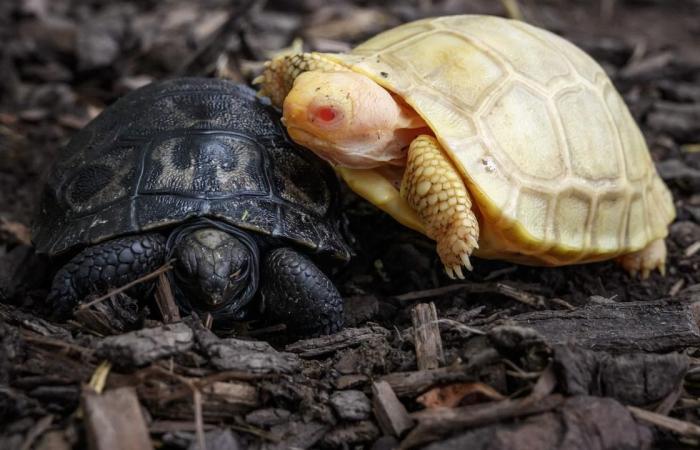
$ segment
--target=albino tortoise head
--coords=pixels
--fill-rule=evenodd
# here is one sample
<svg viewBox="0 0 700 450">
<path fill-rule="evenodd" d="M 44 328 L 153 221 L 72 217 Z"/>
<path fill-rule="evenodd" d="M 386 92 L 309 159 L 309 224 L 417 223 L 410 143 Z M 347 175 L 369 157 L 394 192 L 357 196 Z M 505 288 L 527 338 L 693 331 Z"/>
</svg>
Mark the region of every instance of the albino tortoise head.
<svg viewBox="0 0 700 450">
<path fill-rule="evenodd" d="M 299 144 L 314 151 L 317 155 L 335 165 L 352 168 L 373 168 L 387 164 L 402 165 L 405 161 L 405 148 L 413 136 L 404 136 L 407 125 L 405 109 L 386 90 L 364 75 L 348 71 L 331 72 L 311 71 L 300 74 L 295 80 L 293 87 L 285 99 L 283 106 L 283 120 L 292 139 Z"/>
</svg>

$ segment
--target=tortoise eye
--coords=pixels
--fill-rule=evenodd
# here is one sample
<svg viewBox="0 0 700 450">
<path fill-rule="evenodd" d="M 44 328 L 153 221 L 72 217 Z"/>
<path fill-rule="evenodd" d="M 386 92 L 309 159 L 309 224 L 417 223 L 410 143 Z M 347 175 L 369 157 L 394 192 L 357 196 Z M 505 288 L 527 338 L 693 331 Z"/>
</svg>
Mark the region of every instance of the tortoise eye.
<svg viewBox="0 0 700 450">
<path fill-rule="evenodd" d="M 320 108 L 319 108 L 316 114 L 319 119 L 325 122 L 329 122 L 334 120 L 336 117 L 336 113 L 334 109 L 330 107 L 322 107 Z"/>
<path fill-rule="evenodd" d="M 342 111 L 338 110 L 336 107 L 328 105 L 324 105 L 312 109 L 311 114 L 311 120 L 317 124 L 326 126 L 331 125 L 338 123 L 342 119 L 343 115 Z"/>
</svg>

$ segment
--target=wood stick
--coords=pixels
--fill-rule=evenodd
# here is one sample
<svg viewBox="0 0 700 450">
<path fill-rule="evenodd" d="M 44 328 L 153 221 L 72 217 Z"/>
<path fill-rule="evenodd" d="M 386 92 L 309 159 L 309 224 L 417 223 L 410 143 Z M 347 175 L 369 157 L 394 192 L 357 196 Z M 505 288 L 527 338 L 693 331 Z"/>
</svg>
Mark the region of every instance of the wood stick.
<svg viewBox="0 0 700 450">
<path fill-rule="evenodd" d="M 86 309 L 111 297 L 117 294 L 125 291 L 139 284 L 157 277 L 173 268 L 171 260 L 161 267 L 150 273 L 128 283 L 120 287 L 111 290 L 105 294 L 92 301 L 80 305 L 77 309 Z"/>
<path fill-rule="evenodd" d="M 431 302 L 430 304 L 421 303 L 416 305 L 411 311 L 418 369 L 423 370 L 435 369 L 444 364 L 444 357 L 440 332 L 435 304 Z"/>
<path fill-rule="evenodd" d="M 166 274 L 163 272 L 158 275 L 158 279 L 156 287 L 155 299 L 162 316 L 164 323 L 168 323 L 179 322 L 181 319 L 179 308 L 176 303 L 169 280 Z"/>
<path fill-rule="evenodd" d="M 410 292 L 395 296 L 395 299 L 401 301 L 411 301 L 442 296 L 453 292 L 457 292 L 471 294 L 499 294 L 525 304 L 534 308 L 542 308 L 545 304 L 545 299 L 543 296 L 529 293 L 509 283 L 501 282 L 488 282 L 486 283 L 468 283 L 454 284 L 427 290 Z"/>
<path fill-rule="evenodd" d="M 627 406 L 628 410 L 637 418 L 641 420 L 652 424 L 658 427 L 672 431 L 683 436 L 699 438 L 700 436 L 700 426 L 695 424 L 670 417 L 634 406 Z"/>
</svg>

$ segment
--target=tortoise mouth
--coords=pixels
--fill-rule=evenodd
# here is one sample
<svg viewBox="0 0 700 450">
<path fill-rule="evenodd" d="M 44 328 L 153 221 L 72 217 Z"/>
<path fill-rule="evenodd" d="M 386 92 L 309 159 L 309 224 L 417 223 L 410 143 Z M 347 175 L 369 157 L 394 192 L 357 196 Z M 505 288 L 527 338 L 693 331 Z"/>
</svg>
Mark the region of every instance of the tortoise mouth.
<svg viewBox="0 0 700 450">
<path fill-rule="evenodd" d="M 305 129 L 294 126 L 289 126 L 287 130 L 289 135 L 294 142 L 310 150 L 319 157 L 323 159 L 332 165 L 341 165 L 332 155 L 332 153 L 323 149 L 330 146 L 330 142 Z"/>
</svg>

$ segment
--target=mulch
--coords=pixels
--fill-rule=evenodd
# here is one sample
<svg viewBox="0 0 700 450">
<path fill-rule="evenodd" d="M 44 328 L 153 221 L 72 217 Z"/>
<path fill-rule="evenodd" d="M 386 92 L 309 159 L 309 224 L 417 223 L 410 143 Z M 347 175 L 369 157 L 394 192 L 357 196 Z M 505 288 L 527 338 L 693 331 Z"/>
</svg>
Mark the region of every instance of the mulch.
<svg viewBox="0 0 700 450">
<path fill-rule="evenodd" d="M 700 47 L 700 1 L 422 1 L 254 0 L 148 1 L 9 0 L 0 2 L 0 334 L 0 448 L 165 448 L 169 449 L 292 448 L 569 449 L 680 448 L 700 445 L 700 329 Z M 28 228 L 41 191 L 41 177 L 68 139 L 115 99 L 151 81 L 183 75 L 214 76 L 249 84 L 267 58 L 299 38 L 306 49 L 341 52 L 382 30 L 423 17 L 457 13 L 513 14 L 515 4 L 526 21 L 562 35 L 588 51 L 608 72 L 643 130 L 659 172 L 673 192 L 678 217 L 669 230 L 667 274 L 640 280 L 628 276 L 613 262 L 558 268 L 538 268 L 478 259 L 466 282 L 453 282 L 444 275 L 431 242 L 398 224 L 344 188 L 343 207 L 356 256 L 346 267 L 328 268 L 346 303 L 347 329 L 335 335 L 293 342 L 276 328 L 244 324 L 234 332 L 213 334 L 205 318 L 168 316 L 167 324 L 121 292 L 88 308 L 68 323 L 52 323 L 41 311 L 51 273 L 50 263 L 33 254 Z"/>
</svg>

